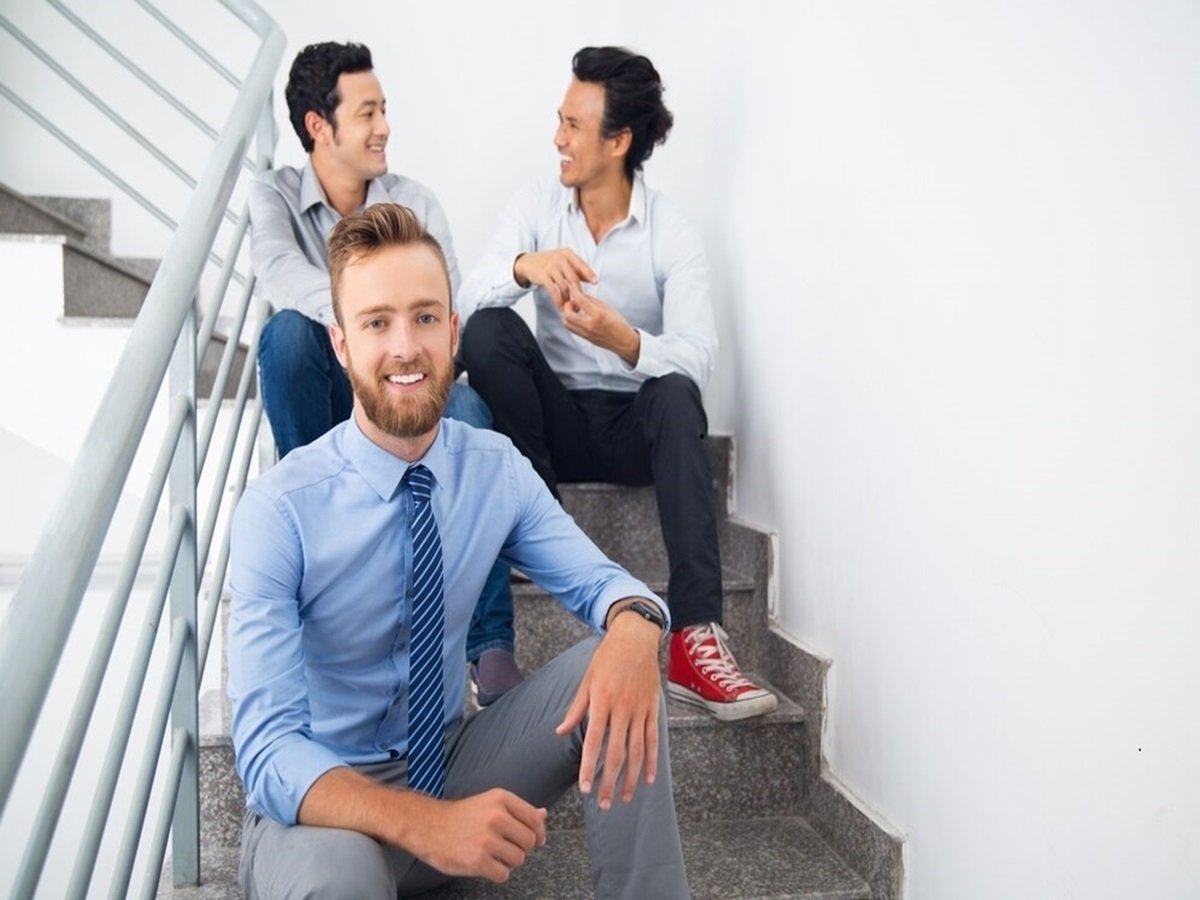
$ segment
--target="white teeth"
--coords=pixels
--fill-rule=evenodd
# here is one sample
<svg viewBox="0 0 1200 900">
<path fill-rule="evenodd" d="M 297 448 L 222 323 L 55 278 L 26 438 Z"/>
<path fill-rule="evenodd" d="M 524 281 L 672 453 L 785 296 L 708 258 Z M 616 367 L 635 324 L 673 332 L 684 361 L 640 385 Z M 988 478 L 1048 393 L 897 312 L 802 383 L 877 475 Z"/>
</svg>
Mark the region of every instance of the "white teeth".
<svg viewBox="0 0 1200 900">
<path fill-rule="evenodd" d="M 410 374 L 392 375 L 388 376 L 389 382 L 399 384 L 413 384 L 423 380 L 424 375 L 419 373 Z"/>
</svg>

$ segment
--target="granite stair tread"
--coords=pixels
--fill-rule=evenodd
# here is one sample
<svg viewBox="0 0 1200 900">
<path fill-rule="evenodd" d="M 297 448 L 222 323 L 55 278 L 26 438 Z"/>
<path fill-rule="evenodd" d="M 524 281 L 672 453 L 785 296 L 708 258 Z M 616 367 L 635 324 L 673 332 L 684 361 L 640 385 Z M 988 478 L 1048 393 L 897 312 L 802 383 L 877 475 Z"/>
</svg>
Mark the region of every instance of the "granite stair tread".
<svg viewBox="0 0 1200 900">
<path fill-rule="evenodd" d="M 707 821 L 680 824 L 693 900 L 858 900 L 871 897 L 868 885 L 837 856 L 802 817 L 786 817 Z M 421 896 L 430 900 L 494 900 L 517 897 L 526 900 L 563 900 L 593 897 L 585 832 L 575 829 L 550 831 L 547 845 L 536 852 L 503 886 L 477 880 L 460 880 Z M 233 900 L 243 897 L 237 885 L 238 850 L 234 848 L 207 848 L 202 858 L 205 883 L 198 887 L 171 889 L 167 874 L 157 896 L 177 900 Z"/>
</svg>

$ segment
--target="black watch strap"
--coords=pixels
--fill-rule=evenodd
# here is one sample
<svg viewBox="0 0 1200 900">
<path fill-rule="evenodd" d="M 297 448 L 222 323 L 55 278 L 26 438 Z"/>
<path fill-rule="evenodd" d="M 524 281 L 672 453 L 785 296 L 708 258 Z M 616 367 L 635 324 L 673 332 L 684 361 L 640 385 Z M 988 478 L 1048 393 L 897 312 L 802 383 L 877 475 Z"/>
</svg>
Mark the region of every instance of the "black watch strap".
<svg viewBox="0 0 1200 900">
<path fill-rule="evenodd" d="M 613 619 L 625 612 L 635 612 L 659 627 L 665 634 L 666 630 L 666 619 L 659 607 L 651 602 L 643 600 L 635 600 L 628 605 L 618 610 Z"/>
</svg>

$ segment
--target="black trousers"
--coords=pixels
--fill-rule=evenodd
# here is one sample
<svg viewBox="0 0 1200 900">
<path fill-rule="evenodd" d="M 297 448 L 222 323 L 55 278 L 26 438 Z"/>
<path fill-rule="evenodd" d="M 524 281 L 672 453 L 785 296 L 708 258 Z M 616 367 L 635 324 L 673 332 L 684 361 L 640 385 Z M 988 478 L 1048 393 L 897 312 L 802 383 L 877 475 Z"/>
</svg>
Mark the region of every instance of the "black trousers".
<svg viewBox="0 0 1200 900">
<path fill-rule="evenodd" d="M 496 430 L 508 436 L 558 498 L 558 482 L 600 481 L 628 485 L 654 484 L 670 569 L 668 593 L 673 629 L 722 619 L 721 565 L 712 492 L 712 471 L 704 443 L 708 424 L 697 385 L 689 378 L 678 373 L 648 380 L 635 392 L 593 390 L 569 391 L 550 368 L 532 332 L 518 314 L 507 308 L 478 309 L 471 317 L 463 335 L 462 352 L 471 385 L 489 405 Z"/>
</svg>

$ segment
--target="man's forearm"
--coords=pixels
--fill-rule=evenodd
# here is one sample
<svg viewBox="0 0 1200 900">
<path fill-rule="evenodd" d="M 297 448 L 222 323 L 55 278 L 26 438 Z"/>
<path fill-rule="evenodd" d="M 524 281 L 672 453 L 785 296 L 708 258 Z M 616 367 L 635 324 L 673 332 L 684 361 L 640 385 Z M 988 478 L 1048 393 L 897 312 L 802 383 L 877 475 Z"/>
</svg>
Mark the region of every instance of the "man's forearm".
<svg viewBox="0 0 1200 900">
<path fill-rule="evenodd" d="M 418 848 L 414 842 L 414 824 L 428 819 L 431 805 L 441 802 L 422 794 L 387 786 L 348 767 L 340 767 L 328 771 L 314 782 L 302 801 L 298 815 L 299 823 L 305 825 L 340 828 L 357 831 L 418 856 Z"/>
</svg>

